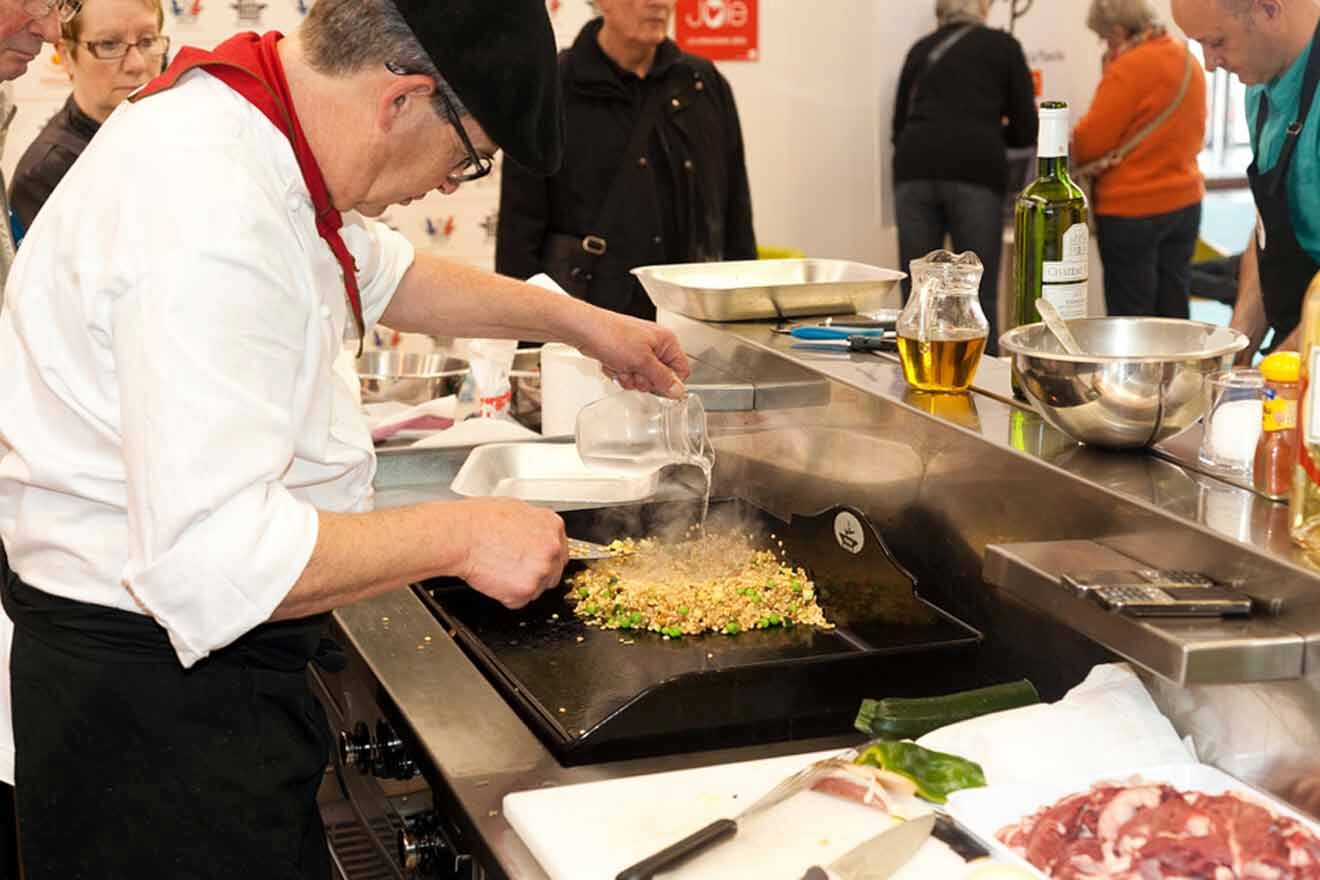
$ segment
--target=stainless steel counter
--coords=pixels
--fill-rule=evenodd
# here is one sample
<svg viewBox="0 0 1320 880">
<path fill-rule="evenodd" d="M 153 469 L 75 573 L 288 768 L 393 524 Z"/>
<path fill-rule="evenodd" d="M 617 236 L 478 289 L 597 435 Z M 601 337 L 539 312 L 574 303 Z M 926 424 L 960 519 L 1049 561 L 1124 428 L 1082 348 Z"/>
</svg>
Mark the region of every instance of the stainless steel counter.
<svg viewBox="0 0 1320 880">
<path fill-rule="evenodd" d="M 1320 668 L 1320 578 L 1287 544 L 1281 507 L 1159 455 L 1107 453 L 1078 446 L 1011 401 L 1003 364 L 983 361 L 976 392 L 966 395 L 925 395 L 908 390 L 896 360 L 880 356 L 802 352 L 767 325 L 707 325 L 665 313 L 689 352 L 731 376 L 756 377 L 756 409 L 713 413 L 709 421 L 717 453 L 715 494 L 738 496 L 781 517 L 847 502 L 865 512 L 881 530 L 901 562 L 915 574 L 921 594 L 987 634 L 973 677 L 989 682 L 1028 675 L 1050 700 L 1078 682 L 1092 665 L 1126 655 L 1172 682 L 1199 680 L 1168 632 L 1147 633 L 1136 650 L 1067 606 L 1041 599 L 1040 584 L 1072 561 L 1067 542 L 1080 542 L 1152 565 L 1198 569 L 1243 586 L 1270 611 L 1246 631 L 1211 640 L 1220 653 L 1236 637 L 1265 648 L 1269 659 L 1247 667 L 1219 664 L 1218 680 L 1299 677 Z M 850 741 L 847 737 L 572 768 L 561 767 L 413 594 L 403 590 L 336 611 L 334 622 L 356 662 L 378 683 L 379 699 L 425 768 L 437 802 L 456 820 L 463 842 L 490 875 L 537 879 L 546 876 L 500 814 L 503 796 L 513 791 L 824 748 Z M 990 547 L 1045 549 L 1017 569 L 1035 576 L 996 587 L 982 577 Z M 1239 773 L 1288 797 L 1298 773 L 1272 762 L 1256 776 L 1236 766 Z M 1320 737 L 1314 717 L 1290 724 L 1285 734 L 1301 756 Z M 1167 684 L 1170 701 L 1193 691 Z M 382 498 L 407 486 L 380 487 Z"/>
</svg>

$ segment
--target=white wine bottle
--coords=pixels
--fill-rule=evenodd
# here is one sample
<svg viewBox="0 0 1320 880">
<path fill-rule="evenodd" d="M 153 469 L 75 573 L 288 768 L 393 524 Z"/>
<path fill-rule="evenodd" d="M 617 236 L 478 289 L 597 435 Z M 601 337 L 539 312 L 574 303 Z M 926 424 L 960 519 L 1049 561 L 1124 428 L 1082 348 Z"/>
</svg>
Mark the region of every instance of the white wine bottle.
<svg viewBox="0 0 1320 880">
<path fill-rule="evenodd" d="M 1043 296 L 1055 305 L 1062 317 L 1067 320 L 1086 317 L 1089 272 L 1089 252 L 1088 207 L 1083 192 L 1068 174 L 1069 112 L 1066 102 L 1048 101 L 1041 105 L 1038 144 L 1038 177 L 1019 195 L 1015 210 L 1015 321 L 1017 325 L 1041 321 L 1035 305 L 1036 298 Z"/>
<path fill-rule="evenodd" d="M 1068 172 L 1069 112 L 1067 102 L 1047 101 L 1039 109 L 1038 176 L 1020 195 L 1015 205 L 1015 292 L 1013 324 L 1017 326 L 1041 321 L 1035 302 L 1042 296 L 1052 302 L 1064 320 L 1083 318 L 1087 312 L 1089 271 L 1089 246 L 1088 209 L 1084 193 L 1071 179 Z M 1022 397 L 1015 372 L 1013 385 L 1016 395 Z"/>
</svg>

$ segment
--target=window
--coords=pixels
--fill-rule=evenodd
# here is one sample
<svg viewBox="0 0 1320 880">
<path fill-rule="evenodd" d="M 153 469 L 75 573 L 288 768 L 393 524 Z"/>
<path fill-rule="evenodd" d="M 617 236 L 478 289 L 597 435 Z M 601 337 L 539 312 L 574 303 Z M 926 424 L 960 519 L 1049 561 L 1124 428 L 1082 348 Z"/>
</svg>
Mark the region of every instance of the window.
<svg viewBox="0 0 1320 880">
<path fill-rule="evenodd" d="M 1208 121 L 1205 147 L 1200 157 L 1201 168 L 1208 178 L 1242 178 L 1252 159 L 1248 124 L 1245 106 L 1245 86 L 1233 75 L 1221 69 L 1207 76 Z M 1189 44 L 1195 56 L 1204 63 L 1200 44 L 1193 42 Z"/>
</svg>

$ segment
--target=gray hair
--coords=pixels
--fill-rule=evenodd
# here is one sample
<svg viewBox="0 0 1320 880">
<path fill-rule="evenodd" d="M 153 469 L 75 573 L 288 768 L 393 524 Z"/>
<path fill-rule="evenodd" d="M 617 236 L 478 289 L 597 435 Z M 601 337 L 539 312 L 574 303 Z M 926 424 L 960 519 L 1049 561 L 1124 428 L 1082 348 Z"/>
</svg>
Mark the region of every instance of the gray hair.
<svg viewBox="0 0 1320 880">
<path fill-rule="evenodd" d="M 936 0 L 935 13 L 940 26 L 955 21 L 966 21 L 983 23 L 985 19 L 984 0 Z"/>
<path fill-rule="evenodd" d="M 394 4 L 391 0 L 317 0 L 310 9 L 299 30 L 310 67 L 325 76 L 342 77 L 389 64 L 407 72 L 429 76 L 436 81 L 436 92 L 432 99 L 433 110 L 444 119 L 444 97 L 448 97 L 460 115 L 467 114 L 466 108 L 445 80 Z"/>
<path fill-rule="evenodd" d="M 1159 23 L 1159 18 L 1148 0 L 1092 0 L 1086 23 L 1089 29 L 1103 37 L 1116 26 L 1129 36 L 1143 32 Z"/>
</svg>

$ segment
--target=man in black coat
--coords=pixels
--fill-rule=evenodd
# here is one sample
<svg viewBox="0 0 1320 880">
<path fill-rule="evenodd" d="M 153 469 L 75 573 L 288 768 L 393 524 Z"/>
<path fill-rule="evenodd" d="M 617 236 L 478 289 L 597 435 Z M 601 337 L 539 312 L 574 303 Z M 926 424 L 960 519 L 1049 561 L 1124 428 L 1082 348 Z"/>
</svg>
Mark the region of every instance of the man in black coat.
<svg viewBox="0 0 1320 880">
<path fill-rule="evenodd" d="M 756 249 L 742 135 L 730 85 L 709 61 L 682 52 L 666 35 L 676 0 L 596 0 L 600 16 L 585 25 L 571 48 L 559 56 L 566 117 L 565 159 L 558 174 L 542 177 L 508 160 L 504 161 L 496 253 L 496 271 L 522 279 L 545 271 L 569 292 L 598 306 L 649 319 L 656 310 L 629 270 L 642 265 L 756 258 Z"/>
</svg>

